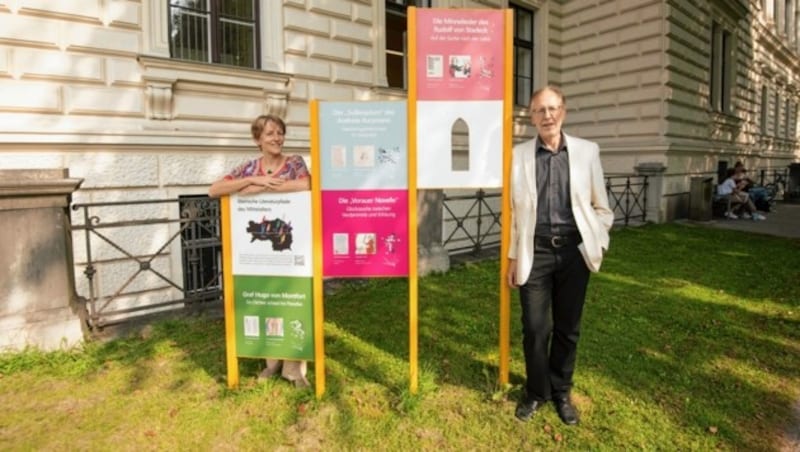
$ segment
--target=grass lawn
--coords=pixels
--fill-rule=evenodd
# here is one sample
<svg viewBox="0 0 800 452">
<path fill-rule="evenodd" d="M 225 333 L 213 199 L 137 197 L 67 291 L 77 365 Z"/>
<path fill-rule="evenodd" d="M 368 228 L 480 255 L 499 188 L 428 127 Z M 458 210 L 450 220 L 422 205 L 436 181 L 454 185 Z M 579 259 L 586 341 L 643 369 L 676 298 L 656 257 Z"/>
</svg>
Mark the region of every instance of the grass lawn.
<svg viewBox="0 0 800 452">
<path fill-rule="evenodd" d="M 782 447 L 781 436 L 792 421 L 792 408 L 800 399 L 800 241 L 684 225 L 669 224 L 615 230 L 601 273 L 592 276 L 585 311 L 573 395 L 582 416 L 579 427 L 563 426 L 549 404 L 525 424 L 512 417 L 524 374 L 516 291 L 512 300 L 512 355 L 510 388 L 497 386 L 499 262 L 495 261 L 457 266 L 448 273 L 420 279 L 420 392 L 408 394 L 407 282 L 400 280 L 349 281 L 326 299 L 327 394 L 318 402 L 310 390 L 297 390 L 279 378 L 259 384 L 254 377 L 263 364 L 256 360 L 242 360 L 240 389 L 227 390 L 223 320 L 200 318 L 160 322 L 140 336 L 86 345 L 80 350 L 49 353 L 34 352 L 0 355 L 0 450 L 437 450 L 618 450 L 622 449 L 709 450 L 773 450 Z"/>
</svg>

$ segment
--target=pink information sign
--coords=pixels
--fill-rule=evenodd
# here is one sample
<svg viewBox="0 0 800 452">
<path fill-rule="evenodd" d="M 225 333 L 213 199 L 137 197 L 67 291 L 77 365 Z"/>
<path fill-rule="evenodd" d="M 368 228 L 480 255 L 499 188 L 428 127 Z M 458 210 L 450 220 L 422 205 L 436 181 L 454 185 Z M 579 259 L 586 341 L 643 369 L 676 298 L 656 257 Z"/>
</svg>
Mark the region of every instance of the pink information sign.
<svg viewBox="0 0 800 452">
<path fill-rule="evenodd" d="M 417 100 L 503 100 L 504 14 L 502 10 L 456 10 L 419 8 L 417 12 Z"/>
<path fill-rule="evenodd" d="M 408 276 L 408 244 L 403 242 L 408 238 L 407 190 L 327 190 L 322 192 L 323 214 L 323 272 L 324 276 L 347 277 L 390 276 Z"/>
</svg>

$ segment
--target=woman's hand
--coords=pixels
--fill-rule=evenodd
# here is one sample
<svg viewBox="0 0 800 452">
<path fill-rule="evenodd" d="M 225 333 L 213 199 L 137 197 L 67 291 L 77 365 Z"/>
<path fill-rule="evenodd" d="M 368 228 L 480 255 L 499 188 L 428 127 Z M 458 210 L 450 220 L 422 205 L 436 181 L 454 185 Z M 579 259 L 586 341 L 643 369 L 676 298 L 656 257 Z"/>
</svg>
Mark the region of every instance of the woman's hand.
<svg viewBox="0 0 800 452">
<path fill-rule="evenodd" d="M 228 180 L 223 178 L 213 183 L 209 189 L 209 196 L 217 198 L 225 195 L 242 192 L 251 187 L 251 182 L 247 179 L 238 179 Z"/>
<path fill-rule="evenodd" d="M 263 188 L 262 192 L 263 191 L 270 192 L 280 191 L 281 186 L 285 184 L 285 180 L 277 177 L 267 175 L 265 176 L 251 176 L 249 179 L 253 185 L 259 186 Z"/>
<path fill-rule="evenodd" d="M 261 193 L 265 191 L 265 187 L 260 185 L 251 184 L 246 187 L 242 189 L 237 193 L 242 194 L 254 194 Z"/>
</svg>

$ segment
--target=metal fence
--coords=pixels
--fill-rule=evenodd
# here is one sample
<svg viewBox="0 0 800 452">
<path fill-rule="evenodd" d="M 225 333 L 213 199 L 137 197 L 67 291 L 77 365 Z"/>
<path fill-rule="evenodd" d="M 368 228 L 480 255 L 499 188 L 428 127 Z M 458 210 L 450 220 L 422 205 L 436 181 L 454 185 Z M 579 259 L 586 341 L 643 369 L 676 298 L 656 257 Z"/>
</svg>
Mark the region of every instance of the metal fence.
<svg viewBox="0 0 800 452">
<path fill-rule="evenodd" d="M 96 332 L 107 326 L 128 322 L 172 310 L 191 311 L 216 304 L 221 300 L 221 250 L 218 200 L 192 196 L 175 199 L 74 204 L 72 208 L 75 212 L 71 226 L 76 266 L 83 269 L 83 280 L 76 280 L 76 290 L 87 306 L 89 329 Z"/>
<path fill-rule="evenodd" d="M 220 213 L 218 200 L 202 196 L 184 196 L 177 199 L 171 199 L 73 204 L 74 213 L 71 226 L 76 266 L 82 276 L 76 278 L 77 292 L 86 304 L 89 328 L 96 332 L 108 326 L 142 320 L 169 312 L 191 312 L 198 309 L 219 308 L 222 295 Z M 443 245 L 452 256 L 499 249 L 501 236 L 501 193 L 478 190 L 473 193 L 445 195 L 443 206 Z M 647 178 L 636 176 L 610 176 L 606 182 L 610 204 L 615 213 L 616 223 L 627 225 L 632 222 L 645 220 Z"/>
<path fill-rule="evenodd" d="M 488 248 L 496 248 L 500 246 L 501 230 L 500 216 L 502 198 L 499 192 L 488 193 L 481 188 L 472 194 L 454 195 L 445 194 L 443 204 L 443 246 L 450 255 L 468 253 L 477 254 Z"/>
<path fill-rule="evenodd" d="M 755 176 L 754 182 L 761 186 L 765 187 L 769 191 L 771 198 L 775 199 L 779 195 L 785 198 L 788 192 L 789 172 L 789 168 L 782 168 L 778 169 L 774 168 L 768 169 L 759 169 L 752 172 Z"/>
<path fill-rule="evenodd" d="M 606 177 L 606 190 L 610 207 L 615 215 L 614 225 L 628 226 L 632 224 L 641 224 L 646 222 L 647 200 L 648 176 L 630 175 L 612 175 Z"/>
<path fill-rule="evenodd" d="M 443 245 L 450 255 L 456 255 L 468 253 L 478 254 L 488 249 L 500 247 L 501 233 L 500 215 L 501 209 L 501 192 L 490 192 L 480 189 L 471 194 L 444 195 L 444 206 Z M 646 222 L 648 176 L 628 175 L 611 175 L 606 178 L 606 190 L 610 207 L 615 215 L 614 225 L 627 226 Z"/>
</svg>

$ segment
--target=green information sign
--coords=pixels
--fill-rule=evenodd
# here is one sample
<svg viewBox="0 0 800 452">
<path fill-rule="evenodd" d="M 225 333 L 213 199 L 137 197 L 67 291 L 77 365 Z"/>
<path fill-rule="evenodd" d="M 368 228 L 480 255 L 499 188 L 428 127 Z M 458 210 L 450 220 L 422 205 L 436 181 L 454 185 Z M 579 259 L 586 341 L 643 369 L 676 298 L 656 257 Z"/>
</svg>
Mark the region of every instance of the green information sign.
<svg viewBox="0 0 800 452">
<path fill-rule="evenodd" d="M 262 357 L 267 356 L 273 358 L 314 360 L 312 301 L 312 279 L 307 277 L 269 276 L 270 277 L 234 275 L 235 292 L 234 296 L 237 355 L 243 357 Z"/>
<path fill-rule="evenodd" d="M 240 357 L 309 360 L 314 360 L 313 299 L 312 257 L 311 202 L 310 191 L 287 193 L 267 193 L 251 196 L 231 195 L 229 208 L 230 218 L 229 222 L 232 276 L 232 309 L 225 313 L 233 318 L 232 331 L 229 340 L 235 340 L 236 355 Z"/>
</svg>

